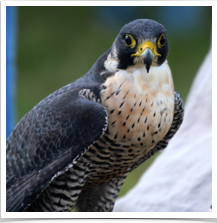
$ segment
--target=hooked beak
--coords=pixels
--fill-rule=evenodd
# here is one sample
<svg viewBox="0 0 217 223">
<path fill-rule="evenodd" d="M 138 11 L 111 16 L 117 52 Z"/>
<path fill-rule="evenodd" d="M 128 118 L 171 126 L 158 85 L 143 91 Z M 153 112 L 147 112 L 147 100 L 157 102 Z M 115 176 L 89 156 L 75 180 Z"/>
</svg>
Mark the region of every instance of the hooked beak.
<svg viewBox="0 0 217 223">
<path fill-rule="evenodd" d="M 161 56 L 161 54 L 157 53 L 156 48 L 156 47 L 153 43 L 149 41 L 146 41 L 144 42 L 139 46 L 137 51 L 136 53 L 131 55 L 132 57 L 137 56 L 146 66 L 147 73 L 149 72 L 150 68 L 150 67 L 152 64 L 153 59 L 156 57 Z"/>
</svg>

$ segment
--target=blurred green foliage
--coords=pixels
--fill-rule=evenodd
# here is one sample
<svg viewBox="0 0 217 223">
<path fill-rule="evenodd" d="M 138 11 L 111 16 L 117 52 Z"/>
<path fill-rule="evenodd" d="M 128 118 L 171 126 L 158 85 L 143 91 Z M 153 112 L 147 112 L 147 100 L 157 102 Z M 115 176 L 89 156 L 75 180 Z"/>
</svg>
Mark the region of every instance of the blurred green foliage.
<svg viewBox="0 0 217 223">
<path fill-rule="evenodd" d="M 167 29 L 167 34 L 170 45 L 170 51 L 168 59 L 173 74 L 175 89 L 183 96 L 181 97 L 185 100 L 193 79 L 203 60 L 210 46 L 212 7 L 191 8 L 186 9 L 191 11 L 189 19 L 184 19 L 187 15 L 182 12 L 182 7 L 180 13 L 176 13 L 180 9 L 172 7 L 124 7 L 122 8 L 100 7 L 28 7 L 19 7 L 18 36 L 18 54 L 17 58 L 18 66 L 17 91 L 17 99 L 18 111 L 17 120 L 21 119 L 23 115 L 33 108 L 38 102 L 56 90 L 84 75 L 91 67 L 100 55 L 110 47 L 119 31 L 124 24 L 139 18 L 147 18 L 155 20 L 163 24 Z M 125 194 L 130 188 L 136 184 L 140 176 L 148 167 L 158 154 L 129 174 L 121 190 L 119 196 Z M 189 27 L 190 22 L 194 22 L 190 29 Z"/>
</svg>

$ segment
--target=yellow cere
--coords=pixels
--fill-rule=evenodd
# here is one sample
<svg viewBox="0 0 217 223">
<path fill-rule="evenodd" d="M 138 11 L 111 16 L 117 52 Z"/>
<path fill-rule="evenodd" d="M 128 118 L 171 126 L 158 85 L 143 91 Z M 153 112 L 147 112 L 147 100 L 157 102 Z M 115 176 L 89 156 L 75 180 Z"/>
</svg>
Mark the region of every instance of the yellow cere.
<svg viewBox="0 0 217 223">
<path fill-rule="evenodd" d="M 144 42 L 139 46 L 137 51 L 136 53 L 131 55 L 131 57 L 140 56 L 140 54 L 141 54 L 146 50 L 144 49 L 148 48 L 152 51 L 155 56 L 161 56 L 161 54 L 157 53 L 156 48 L 156 47 L 153 43 L 149 41 L 146 41 Z"/>
</svg>

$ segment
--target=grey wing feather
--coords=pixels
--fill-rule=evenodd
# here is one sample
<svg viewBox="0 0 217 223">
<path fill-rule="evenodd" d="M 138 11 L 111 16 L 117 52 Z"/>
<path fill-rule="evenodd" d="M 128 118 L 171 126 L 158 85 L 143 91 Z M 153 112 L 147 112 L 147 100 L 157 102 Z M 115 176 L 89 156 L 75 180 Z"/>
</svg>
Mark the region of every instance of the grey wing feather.
<svg viewBox="0 0 217 223">
<path fill-rule="evenodd" d="M 159 142 L 157 144 L 152 150 L 150 150 L 148 154 L 147 154 L 135 164 L 132 166 L 131 171 L 136 168 L 142 163 L 148 159 L 155 153 L 160 150 L 162 150 L 166 148 L 169 142 L 169 141 L 175 134 L 178 130 L 183 120 L 184 112 L 184 104 L 182 99 L 179 93 L 175 91 L 175 93 L 174 91 L 175 97 L 174 114 L 173 121 L 171 127 L 163 139 Z"/>
<path fill-rule="evenodd" d="M 59 173 L 62 173 L 89 148 L 92 144 L 102 136 L 107 127 L 107 111 L 101 104 L 85 99 L 78 97 L 78 91 L 69 89 L 65 90 L 59 90 L 46 98 L 37 105 L 28 113 L 23 117 L 7 140 L 6 174 L 7 176 L 6 182 L 7 186 L 6 198 L 7 202 L 6 207 L 6 211 L 22 211 L 31 203 L 35 200 L 37 196 L 50 182 L 53 177 Z"/>
</svg>

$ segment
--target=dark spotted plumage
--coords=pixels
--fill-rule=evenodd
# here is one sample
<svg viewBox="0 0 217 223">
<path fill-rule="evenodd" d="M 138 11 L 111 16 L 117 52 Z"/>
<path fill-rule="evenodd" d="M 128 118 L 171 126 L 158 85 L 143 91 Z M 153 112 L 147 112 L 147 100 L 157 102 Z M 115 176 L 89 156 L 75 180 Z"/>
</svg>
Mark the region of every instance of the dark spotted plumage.
<svg viewBox="0 0 217 223">
<path fill-rule="evenodd" d="M 181 97 L 174 90 L 171 72 L 166 60 L 169 49 L 165 28 L 157 22 L 143 19 L 134 21 L 124 26 L 118 35 L 113 44 L 96 62 L 87 74 L 76 81 L 58 90 L 43 100 L 21 119 L 7 140 L 7 158 L 6 163 L 7 167 L 7 206 L 7 211 L 70 211 L 76 206 L 79 211 L 112 211 L 115 200 L 127 174 L 158 151 L 164 149 L 179 127 L 183 118 L 184 107 Z M 127 34 L 128 36 L 127 42 L 124 41 Z"/>
</svg>

